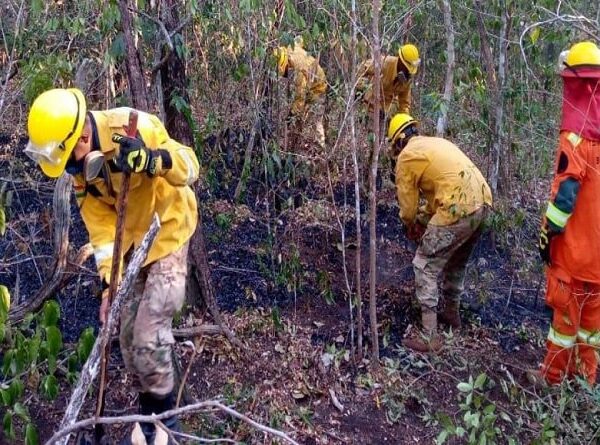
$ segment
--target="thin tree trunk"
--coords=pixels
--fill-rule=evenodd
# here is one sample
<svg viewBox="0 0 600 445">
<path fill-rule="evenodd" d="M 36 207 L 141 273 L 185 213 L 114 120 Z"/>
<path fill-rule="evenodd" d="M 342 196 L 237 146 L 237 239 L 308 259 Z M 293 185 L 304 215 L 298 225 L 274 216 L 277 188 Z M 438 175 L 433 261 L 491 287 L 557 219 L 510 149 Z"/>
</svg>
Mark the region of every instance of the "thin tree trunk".
<svg viewBox="0 0 600 445">
<path fill-rule="evenodd" d="M 364 325 L 362 310 L 362 281 L 361 277 L 362 271 L 362 239 L 361 222 L 360 199 L 360 175 L 358 159 L 358 147 L 356 133 L 356 125 L 355 106 L 351 108 L 349 118 L 354 176 L 355 210 L 356 234 L 356 254 L 355 258 L 356 280 L 356 284 L 357 338 L 357 356 L 358 360 L 362 360 L 363 354 L 363 337 Z M 352 0 L 351 8 L 352 28 L 351 51 L 351 81 L 354 86 L 357 80 L 357 58 L 356 54 L 357 40 L 357 22 L 356 1 Z"/>
<path fill-rule="evenodd" d="M 139 54 L 135 42 L 135 31 L 132 24 L 132 17 L 129 9 L 131 0 L 119 0 L 119 8 L 121 15 L 121 20 L 126 52 L 126 56 L 125 63 L 131 96 L 132 106 L 137 109 L 144 111 L 149 111 L 146 83 Z"/>
<path fill-rule="evenodd" d="M 378 367 L 379 363 L 379 354 L 376 295 L 376 256 L 377 250 L 376 243 L 377 239 L 376 234 L 376 213 L 377 209 L 376 194 L 376 183 L 381 134 L 380 136 L 381 80 L 381 60 L 380 49 L 379 18 L 381 6 L 381 0 L 373 0 L 373 13 L 372 26 L 373 40 L 372 55 L 374 63 L 373 89 L 374 93 L 373 128 L 374 134 L 373 154 L 371 161 L 369 179 L 369 221 L 370 225 L 369 254 L 369 277 L 370 283 L 369 290 L 370 306 L 369 304 L 370 319 L 372 352 L 371 350 L 372 366 Z"/>
<path fill-rule="evenodd" d="M 503 156 L 504 133 L 503 128 L 504 104 L 504 87 L 506 75 L 507 52 L 508 46 L 508 12 L 506 9 L 506 2 L 501 0 L 500 4 L 502 12 L 502 22 L 499 43 L 498 70 L 498 87 L 496 92 L 495 115 L 494 121 L 495 125 L 493 137 L 492 152 L 492 165 L 490 177 L 490 186 L 493 194 L 496 195 L 498 190 L 500 173 L 500 162 Z"/>
<path fill-rule="evenodd" d="M 179 98 L 190 107 L 190 100 L 188 92 L 188 84 L 186 72 L 186 60 L 180 56 L 182 52 L 175 50 L 169 44 L 162 45 L 161 60 L 167 60 L 160 68 L 163 102 L 165 113 L 165 127 L 173 138 L 186 145 L 193 146 L 194 141 L 193 132 L 188 119 L 191 115 L 187 117 L 178 109 L 174 99 Z M 176 29 L 179 25 L 178 5 L 180 1 L 172 0 L 165 0 L 161 6 L 160 18 L 168 31 Z"/>
<path fill-rule="evenodd" d="M 499 167 L 499 144 L 497 144 L 498 135 L 496 133 L 499 124 L 496 121 L 498 116 L 497 109 L 497 100 L 499 93 L 498 79 L 496 77 L 496 70 L 490 42 L 485 26 L 483 14 L 484 7 L 481 0 L 474 0 L 473 2 L 476 13 L 476 19 L 478 31 L 480 36 L 481 52 L 485 68 L 488 89 L 492 92 L 493 102 L 490 106 L 489 121 L 489 125 L 491 136 L 488 177 L 492 191 L 495 195 L 498 185 L 498 175 L 499 169 L 496 165 L 497 163 Z"/>
<path fill-rule="evenodd" d="M 455 63 L 454 32 L 451 10 L 450 0 L 442 0 L 442 4 L 444 16 L 444 22 L 447 38 L 447 67 L 443 99 L 441 107 L 441 112 L 437 122 L 436 133 L 437 137 L 443 137 L 447 124 L 448 112 L 452 98 L 453 86 L 453 79 Z"/>
</svg>

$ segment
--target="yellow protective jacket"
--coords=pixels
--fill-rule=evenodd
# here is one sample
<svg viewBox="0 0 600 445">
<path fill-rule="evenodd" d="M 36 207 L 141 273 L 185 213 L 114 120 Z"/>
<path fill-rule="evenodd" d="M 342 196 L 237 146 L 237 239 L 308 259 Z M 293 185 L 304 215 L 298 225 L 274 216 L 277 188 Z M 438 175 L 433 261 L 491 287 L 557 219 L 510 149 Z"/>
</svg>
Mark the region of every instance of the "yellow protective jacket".
<svg viewBox="0 0 600 445">
<path fill-rule="evenodd" d="M 456 145 L 442 138 L 419 136 L 413 136 L 398 156 L 396 167 L 396 176 L 397 196 L 400 208 L 400 219 L 408 226 L 414 224 L 417 215 L 420 192 L 426 200 L 425 213 L 432 215 L 430 224 L 441 226 L 449 225 L 474 212 L 485 205 L 492 205 L 491 191 L 481 172 L 473 163 Z"/>
<path fill-rule="evenodd" d="M 327 81 L 324 70 L 321 67 L 316 59 L 310 55 L 299 45 L 295 45 L 294 48 L 288 48 L 288 66 L 293 70 L 294 76 L 294 100 L 291 109 L 291 113 L 298 116 L 304 114 L 307 103 L 315 102 L 319 98 L 325 94 L 327 86 Z"/>
<path fill-rule="evenodd" d="M 192 149 L 170 138 L 164 126 L 156 116 L 139 111 L 138 133 L 148 148 L 168 150 L 172 163 L 171 169 L 164 169 L 151 178 L 145 173 L 131 175 L 123 239 L 123 254 L 140 243 L 151 222 L 152 215 L 157 212 L 161 223 L 161 228 L 150 250 L 145 264 L 149 264 L 179 249 L 192 235 L 196 227 L 198 216 L 196 197 L 190 185 L 198 179 L 199 163 Z M 94 123 L 93 144 L 105 154 L 105 164 L 99 177 L 87 184 L 81 174 L 74 175 L 74 187 L 82 218 L 88 231 L 100 277 L 109 283 L 117 216 L 116 203 L 124 176 L 113 161 L 119 146 L 110 139 L 114 133 L 124 134 L 131 108 L 118 108 L 105 111 L 89 111 Z"/>
<path fill-rule="evenodd" d="M 411 81 L 402 78 L 398 76 L 399 71 L 398 68 L 399 58 L 395 56 L 382 56 L 381 77 L 381 88 L 382 92 L 381 105 L 381 109 L 388 113 L 405 113 L 409 114 L 411 97 Z M 374 67 L 373 60 L 369 59 L 361 64 L 358 72 L 359 80 L 357 87 L 359 91 L 365 91 L 364 99 L 367 103 L 371 111 L 374 106 L 374 98 L 373 85 Z"/>
</svg>

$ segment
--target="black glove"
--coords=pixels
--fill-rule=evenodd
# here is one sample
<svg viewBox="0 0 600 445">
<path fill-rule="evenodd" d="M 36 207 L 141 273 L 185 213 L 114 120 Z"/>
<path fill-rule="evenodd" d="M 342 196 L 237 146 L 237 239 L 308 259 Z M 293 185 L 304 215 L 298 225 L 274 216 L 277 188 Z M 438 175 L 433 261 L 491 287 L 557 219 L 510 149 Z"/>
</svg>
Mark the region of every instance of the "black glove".
<svg viewBox="0 0 600 445">
<path fill-rule="evenodd" d="M 550 265 L 551 263 L 550 256 L 550 252 L 551 242 L 554 236 L 559 233 L 549 228 L 548 223 L 544 223 L 541 229 L 539 237 L 539 253 L 542 260 L 545 264 Z"/>
<path fill-rule="evenodd" d="M 112 141 L 118 143 L 120 147 L 116 162 L 123 172 L 128 173 L 139 173 L 146 172 L 150 177 L 154 177 L 162 168 L 164 157 L 170 158 L 169 153 L 165 150 L 151 150 L 147 148 L 142 140 L 118 134 L 113 134 Z"/>
</svg>

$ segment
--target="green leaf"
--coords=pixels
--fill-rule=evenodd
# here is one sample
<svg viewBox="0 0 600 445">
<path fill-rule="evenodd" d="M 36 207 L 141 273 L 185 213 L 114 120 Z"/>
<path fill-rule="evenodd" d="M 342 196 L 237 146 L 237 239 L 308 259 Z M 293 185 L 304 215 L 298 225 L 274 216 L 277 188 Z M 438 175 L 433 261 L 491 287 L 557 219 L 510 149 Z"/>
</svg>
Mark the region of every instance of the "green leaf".
<svg viewBox="0 0 600 445">
<path fill-rule="evenodd" d="M 28 445 L 38 445 L 39 442 L 38 435 L 37 431 L 35 427 L 32 423 L 28 423 L 25 430 L 25 444 Z"/>
<path fill-rule="evenodd" d="M 445 442 L 448 437 L 448 433 L 445 429 L 444 431 L 440 432 L 436 439 L 436 443 L 437 445 L 441 445 Z"/>
<path fill-rule="evenodd" d="M 15 414 L 25 421 L 28 422 L 30 421 L 30 417 L 27 409 L 22 403 L 18 402 L 13 407 Z"/>
<path fill-rule="evenodd" d="M 51 355 L 57 356 L 60 351 L 62 347 L 62 335 L 60 330 L 55 326 L 50 326 L 46 328 L 46 336 L 48 349 Z"/>
<path fill-rule="evenodd" d="M 0 320 L 5 321 L 7 318 L 10 307 L 11 298 L 10 293 L 7 287 L 3 285 L 0 285 Z"/>
<path fill-rule="evenodd" d="M 472 391 L 473 388 L 472 388 L 471 384 L 464 382 L 462 382 L 457 385 L 457 389 L 461 392 L 466 393 Z"/>
<path fill-rule="evenodd" d="M 539 39 L 540 33 L 541 32 L 540 27 L 535 26 L 530 32 L 530 39 L 532 44 L 535 45 L 538 39 Z"/>
<path fill-rule="evenodd" d="M 13 403 L 12 397 L 10 391 L 6 389 L 0 389 L 0 397 L 4 406 L 11 406 Z"/>
<path fill-rule="evenodd" d="M 474 388 L 477 389 L 483 389 L 483 386 L 485 383 L 487 376 L 485 373 L 481 373 L 477 378 L 474 384 Z"/>
<path fill-rule="evenodd" d="M 20 379 L 15 379 L 10 385 L 8 390 L 9 390 L 13 402 L 19 399 L 23 394 L 24 390 L 24 386 Z"/>
<path fill-rule="evenodd" d="M 4 236 L 6 231 L 6 215 L 5 211 L 3 207 L 0 207 L 0 236 Z"/>
<path fill-rule="evenodd" d="M 93 348 L 95 341 L 95 337 L 93 332 L 93 328 L 89 327 L 90 328 L 85 329 L 81 335 L 78 342 L 77 351 L 78 358 L 80 363 L 84 363 L 87 359 Z"/>
<path fill-rule="evenodd" d="M 15 439 L 15 435 L 13 425 L 13 412 L 9 410 L 10 411 L 7 411 L 3 418 L 3 431 L 6 436 L 10 439 L 13 440 Z"/>
<path fill-rule="evenodd" d="M 59 320 L 60 316 L 60 308 L 57 302 L 53 300 L 48 300 L 44 305 L 43 310 L 43 314 L 42 325 L 45 327 L 56 326 Z"/>
<path fill-rule="evenodd" d="M 48 399 L 52 400 L 56 398 L 59 390 L 58 385 L 58 381 L 54 375 L 47 375 L 42 381 L 42 390 L 44 394 Z"/>
</svg>

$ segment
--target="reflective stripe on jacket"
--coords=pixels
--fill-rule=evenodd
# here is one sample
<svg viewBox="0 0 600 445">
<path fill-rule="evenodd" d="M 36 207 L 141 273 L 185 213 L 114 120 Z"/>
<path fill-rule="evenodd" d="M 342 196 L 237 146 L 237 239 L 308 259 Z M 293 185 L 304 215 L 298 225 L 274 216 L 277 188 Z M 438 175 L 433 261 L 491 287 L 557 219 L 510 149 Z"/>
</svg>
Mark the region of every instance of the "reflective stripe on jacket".
<svg viewBox="0 0 600 445">
<path fill-rule="evenodd" d="M 426 200 L 426 213 L 433 215 L 429 224 L 440 226 L 449 225 L 474 212 L 485 205 L 492 205 L 491 191 L 481 172 L 465 154 L 455 145 L 449 141 L 441 138 L 421 136 L 413 136 L 399 155 L 396 164 L 396 176 L 397 196 L 400 207 L 400 217 L 406 225 L 413 225 L 417 214 L 420 192 Z"/>
<path fill-rule="evenodd" d="M 198 216 L 196 197 L 190 185 L 198 179 L 199 163 L 193 150 L 170 138 L 164 126 L 156 116 L 139 111 L 138 133 L 148 148 L 168 150 L 172 160 L 172 169 L 161 171 L 152 179 L 145 173 L 131 175 L 123 239 L 123 254 L 140 243 L 151 222 L 154 211 L 158 214 L 161 224 L 161 228 L 144 264 L 149 264 L 178 250 L 192 235 L 196 227 Z M 81 215 L 89 234 L 100 277 L 109 282 L 117 215 L 115 206 L 124 176 L 111 159 L 116 156 L 118 145 L 112 142 L 113 133 L 125 134 L 131 108 L 118 108 L 105 111 L 90 111 L 96 126 L 95 137 L 106 159 L 102 174 L 90 183 L 86 184 L 82 175 L 75 175 L 75 188 Z"/>
<path fill-rule="evenodd" d="M 410 109 L 411 93 L 411 81 L 403 79 L 398 76 L 398 68 L 399 58 L 395 56 L 382 56 L 381 77 L 381 88 L 382 92 L 381 105 L 382 109 L 387 113 L 409 113 Z M 364 98 L 372 111 L 374 104 L 374 95 L 372 87 L 373 83 L 374 69 L 373 59 L 370 59 L 363 63 L 358 72 L 359 78 L 358 90 L 366 90 Z"/>
<path fill-rule="evenodd" d="M 551 246 L 551 261 L 553 266 L 562 269 L 574 278 L 585 282 L 600 283 L 600 200 L 598 196 L 600 189 L 600 142 L 582 138 L 574 133 L 563 131 L 560 135 L 554 176 L 551 192 L 550 203 L 545 217 L 562 230 L 562 234 L 554 237 Z M 575 196 L 568 197 L 564 196 L 565 184 L 575 181 L 578 185 Z M 572 204 L 566 208 L 562 203 L 567 201 Z"/>
</svg>

